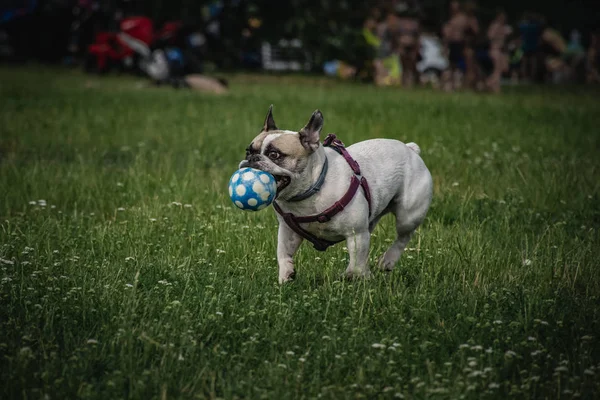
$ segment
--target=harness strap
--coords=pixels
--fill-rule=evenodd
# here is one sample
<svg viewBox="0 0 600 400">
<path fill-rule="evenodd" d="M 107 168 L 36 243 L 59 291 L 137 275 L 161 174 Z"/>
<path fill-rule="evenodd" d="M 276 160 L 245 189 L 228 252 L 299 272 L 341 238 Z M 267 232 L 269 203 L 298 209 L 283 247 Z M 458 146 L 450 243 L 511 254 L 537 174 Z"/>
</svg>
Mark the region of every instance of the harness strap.
<svg viewBox="0 0 600 400">
<path fill-rule="evenodd" d="M 352 176 L 351 183 L 349 188 L 342 198 L 334 203 L 333 205 L 321 213 L 317 215 L 307 216 L 299 216 L 293 218 L 299 223 L 308 223 L 315 222 L 324 223 L 329 221 L 336 215 L 343 210 L 350 202 L 356 193 L 361 184 L 359 180 L 356 176 Z"/>
<path fill-rule="evenodd" d="M 325 223 L 329 221 L 340 212 L 344 210 L 354 197 L 359 187 L 362 187 L 369 209 L 369 215 L 371 215 L 371 196 L 368 184 L 366 178 L 361 175 L 360 166 L 351 156 L 345 148 L 343 143 L 332 134 L 329 134 L 323 142 L 323 147 L 330 147 L 344 157 L 354 173 L 351 179 L 350 186 L 344 196 L 320 214 L 308 216 L 296 216 L 291 213 L 285 213 L 275 201 L 273 205 L 277 213 L 280 214 L 289 227 L 299 235 L 313 243 L 316 250 L 325 251 L 328 247 L 341 241 L 342 240 L 333 242 L 319 238 L 301 227 L 299 224 L 316 222 Z"/>
<path fill-rule="evenodd" d="M 338 241 L 334 242 L 319 238 L 301 227 L 300 226 L 297 220 L 297 217 L 290 213 L 284 213 L 283 211 L 276 202 L 273 202 L 273 205 L 276 211 L 281 215 L 288 226 L 299 235 L 304 238 L 311 242 L 316 250 L 321 251 L 325 251 L 329 247 L 340 242 Z"/>
<path fill-rule="evenodd" d="M 369 187 L 366 178 L 361 176 L 361 171 L 358 162 L 355 161 L 347 151 L 342 141 L 337 138 L 334 134 L 329 134 L 324 141 L 323 144 L 324 147 L 330 147 L 344 157 L 347 162 L 353 171 L 355 175 L 361 177 L 360 184 L 363 189 L 364 194 L 366 199 L 368 203 L 369 211 L 369 217 L 371 214 L 371 195 Z"/>
</svg>

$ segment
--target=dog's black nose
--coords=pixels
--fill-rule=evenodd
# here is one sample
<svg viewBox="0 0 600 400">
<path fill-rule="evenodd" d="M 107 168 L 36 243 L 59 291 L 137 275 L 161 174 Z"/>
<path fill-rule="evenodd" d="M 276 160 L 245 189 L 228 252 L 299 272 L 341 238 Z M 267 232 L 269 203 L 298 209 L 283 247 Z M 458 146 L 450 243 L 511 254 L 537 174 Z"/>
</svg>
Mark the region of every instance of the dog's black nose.
<svg viewBox="0 0 600 400">
<path fill-rule="evenodd" d="M 248 161 L 251 162 L 251 163 L 260 161 L 260 155 L 256 154 L 251 154 L 253 155 L 249 155 L 247 158 Z"/>
</svg>

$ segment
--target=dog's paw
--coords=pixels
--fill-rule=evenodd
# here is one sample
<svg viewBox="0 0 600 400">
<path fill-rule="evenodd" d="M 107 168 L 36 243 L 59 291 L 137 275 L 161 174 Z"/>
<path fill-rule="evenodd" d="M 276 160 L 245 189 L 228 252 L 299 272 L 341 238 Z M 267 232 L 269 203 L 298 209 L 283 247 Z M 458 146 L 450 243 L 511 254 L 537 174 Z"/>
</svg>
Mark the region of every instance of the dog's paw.
<svg viewBox="0 0 600 400">
<path fill-rule="evenodd" d="M 385 253 L 378 261 L 377 266 L 378 264 L 378 267 L 381 271 L 390 272 L 393 270 L 397 262 L 397 260 L 392 260 L 385 256 L 387 255 Z"/>
<path fill-rule="evenodd" d="M 279 276 L 279 284 L 283 284 L 287 282 L 289 282 L 295 279 L 295 274 L 296 276 L 295 270 L 291 270 L 282 275 Z"/>
<path fill-rule="evenodd" d="M 372 277 L 372 273 L 368 269 L 362 270 L 358 270 L 356 269 L 352 270 L 348 269 L 342 274 L 342 278 L 346 280 L 363 279 L 369 279 Z"/>
</svg>

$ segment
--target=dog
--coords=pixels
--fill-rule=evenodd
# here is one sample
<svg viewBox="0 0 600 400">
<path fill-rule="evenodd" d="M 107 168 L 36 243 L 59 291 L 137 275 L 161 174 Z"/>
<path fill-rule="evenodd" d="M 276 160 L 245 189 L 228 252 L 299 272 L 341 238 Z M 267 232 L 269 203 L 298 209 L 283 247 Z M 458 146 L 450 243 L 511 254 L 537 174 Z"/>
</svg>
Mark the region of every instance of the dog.
<svg viewBox="0 0 600 400">
<path fill-rule="evenodd" d="M 324 122 L 323 114 L 318 110 L 314 111 L 307 124 L 299 131 L 279 130 L 276 125 L 271 104 L 262 129 L 246 149 L 246 158 L 239 163 L 239 168 L 250 167 L 268 172 L 274 176 L 278 188 L 274 203 L 279 223 L 277 249 L 277 257 L 279 269 L 279 283 L 290 281 L 295 277 L 293 257 L 304 239 L 311 241 L 318 250 L 324 250 L 330 245 L 345 240 L 349 255 L 349 263 L 344 274 L 347 278 L 371 277 L 368 261 L 371 234 L 381 217 L 389 213 L 395 215 L 397 238 L 378 261 L 379 268 L 385 271 L 391 271 L 400 258 L 412 235 L 424 220 L 429 209 L 433 193 L 433 183 L 431 175 L 420 155 L 420 148 L 414 143 L 406 143 L 390 139 L 373 139 L 359 142 L 346 148 L 331 134 L 322 145 L 320 137 Z"/>
</svg>

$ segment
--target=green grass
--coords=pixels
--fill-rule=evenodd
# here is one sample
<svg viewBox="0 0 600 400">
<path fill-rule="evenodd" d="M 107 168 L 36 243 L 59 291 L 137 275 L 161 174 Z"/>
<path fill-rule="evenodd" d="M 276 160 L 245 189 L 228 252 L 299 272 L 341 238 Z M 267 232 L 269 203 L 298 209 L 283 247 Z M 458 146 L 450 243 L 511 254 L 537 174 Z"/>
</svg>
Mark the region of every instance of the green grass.
<svg viewBox="0 0 600 400">
<path fill-rule="evenodd" d="M 94 77 L 75 72 L 30 68 L 0 70 L 0 390 L 2 399 L 303 398 L 567 399 L 600 397 L 600 195 L 599 148 L 600 105 L 598 92 L 573 88 L 511 88 L 501 96 L 389 90 L 302 77 L 231 76 L 231 94 L 221 97 L 163 88 L 141 88 L 139 79 L 123 77 Z M 392 274 L 376 273 L 369 281 L 339 282 L 348 258 L 343 243 L 321 254 L 304 243 L 296 257 L 297 279 L 281 287 L 277 282 L 276 221 L 272 208 L 255 214 L 235 209 L 227 195 L 227 183 L 251 138 L 258 134 L 269 104 L 275 104 L 275 121 L 284 129 L 300 129 L 316 107 L 324 112 L 326 133 L 335 132 L 347 145 L 367 138 L 386 137 L 418 142 L 435 182 L 434 200 L 427 218 Z M 391 216 L 376 228 L 371 248 L 371 266 L 394 238 Z"/>
</svg>

